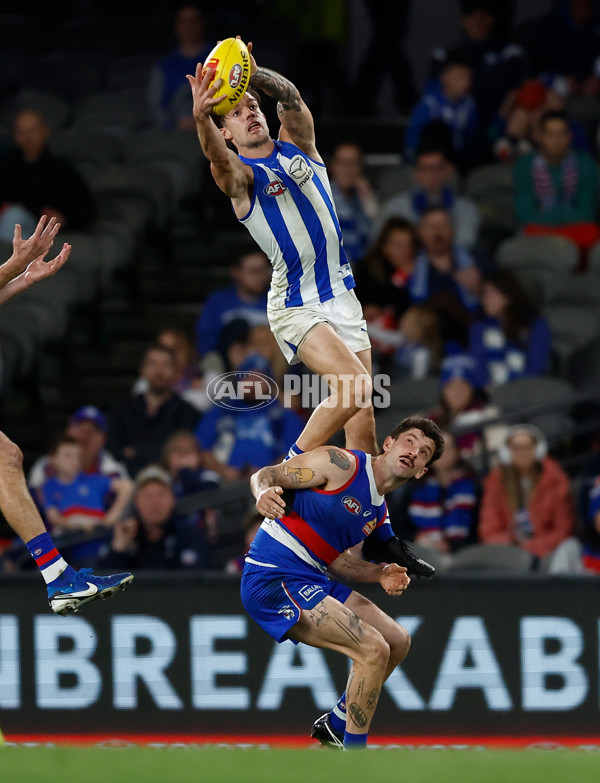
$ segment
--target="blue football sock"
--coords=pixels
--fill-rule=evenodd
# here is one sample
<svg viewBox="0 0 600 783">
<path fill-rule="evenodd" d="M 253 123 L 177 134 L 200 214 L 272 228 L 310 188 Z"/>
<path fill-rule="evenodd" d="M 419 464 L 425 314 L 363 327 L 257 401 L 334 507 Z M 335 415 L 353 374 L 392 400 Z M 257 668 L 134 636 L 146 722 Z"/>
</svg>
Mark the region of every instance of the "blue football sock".
<svg viewBox="0 0 600 783">
<path fill-rule="evenodd" d="M 359 750 L 364 750 L 367 748 L 368 732 L 363 734 L 353 734 L 346 731 L 344 735 L 343 746 L 344 750 L 352 751 Z"/>
<path fill-rule="evenodd" d="M 30 553 L 36 562 L 44 579 L 47 584 L 53 584 L 56 582 L 65 580 L 69 582 L 76 572 L 64 561 L 48 533 L 43 533 L 29 540 L 26 545 Z"/>
<path fill-rule="evenodd" d="M 346 727 L 346 690 L 344 692 L 333 709 L 330 713 L 330 722 L 333 729 L 338 732 L 343 733 Z"/>
<path fill-rule="evenodd" d="M 298 456 L 305 453 L 303 450 L 298 447 L 297 443 L 294 443 L 290 448 L 287 455 L 284 460 L 285 462 L 293 457 Z"/>
</svg>

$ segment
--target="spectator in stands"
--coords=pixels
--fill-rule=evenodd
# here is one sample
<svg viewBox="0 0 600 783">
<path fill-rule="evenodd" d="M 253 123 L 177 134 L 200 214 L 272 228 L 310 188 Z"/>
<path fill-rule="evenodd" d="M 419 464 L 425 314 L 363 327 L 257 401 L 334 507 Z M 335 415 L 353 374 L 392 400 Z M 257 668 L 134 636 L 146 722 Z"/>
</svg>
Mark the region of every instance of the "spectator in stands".
<svg viewBox="0 0 600 783">
<path fill-rule="evenodd" d="M 420 246 L 419 237 L 413 225 L 403 217 L 393 217 L 386 220 L 379 233 L 372 248 L 357 266 L 355 274 L 357 296 L 362 304 L 364 316 L 373 334 L 372 338 L 374 351 L 381 356 L 392 357 L 394 341 L 397 337 L 397 326 L 400 318 L 410 305 L 409 285 L 414 271 L 416 254 Z"/>
<path fill-rule="evenodd" d="M 156 344 L 167 348 L 172 351 L 176 368 L 176 377 L 173 388 L 182 398 L 200 411 L 206 411 L 212 406 L 206 391 L 206 387 L 212 376 L 208 374 L 208 379 L 203 373 L 193 340 L 187 330 L 180 327 L 167 327 L 159 332 L 156 337 Z M 147 381 L 139 377 L 134 386 L 134 393 L 142 393 L 147 391 Z"/>
<path fill-rule="evenodd" d="M 481 132 L 485 133 L 507 94 L 521 83 L 525 75 L 526 63 L 524 50 L 519 46 L 506 40 L 507 14 L 499 3 L 492 0 L 462 0 L 460 4 L 461 8 L 461 40 L 453 47 L 453 51 L 467 58 L 473 68 L 472 93 L 477 105 Z M 435 48 L 429 76 L 437 78 L 449 52 L 443 48 Z"/>
<path fill-rule="evenodd" d="M 230 560 L 225 564 L 225 571 L 230 574 L 241 575 L 245 564 L 245 557 L 264 519 L 263 515 L 255 511 L 254 505 L 252 505 L 250 510 L 246 516 L 243 523 L 244 535 L 244 552 L 237 557 Z"/>
<path fill-rule="evenodd" d="M 473 70 L 471 63 L 461 54 L 449 52 L 440 69 L 439 78 L 428 85 L 423 96 L 414 108 L 410 118 L 405 137 L 405 154 L 409 160 L 413 160 L 420 145 L 436 143 L 444 147 L 454 149 L 460 169 L 464 169 L 475 164 L 479 157 L 479 123 L 476 103 L 471 93 Z"/>
<path fill-rule="evenodd" d="M 454 438 L 448 431 L 444 431 L 445 450 L 440 459 L 435 462 L 424 481 L 414 483 L 411 487 L 408 505 L 408 520 L 411 526 L 416 550 L 419 555 L 428 559 L 435 567 L 443 570 L 449 566 L 456 551 L 476 540 L 478 490 L 476 476 L 469 464 L 461 457 Z"/>
<path fill-rule="evenodd" d="M 554 9 L 546 16 L 534 19 L 523 26 L 520 37 L 529 60 L 531 75 L 536 76 L 543 74 L 554 77 L 562 77 L 568 92 L 596 97 L 600 94 L 600 81 L 594 67 L 600 48 L 600 10 L 594 0 L 559 0 L 554 5 Z"/>
<path fill-rule="evenodd" d="M 240 256 L 231 269 L 233 286 L 214 292 L 207 297 L 196 325 L 196 344 L 198 352 L 202 357 L 216 348 L 223 328 L 235 320 L 243 320 L 250 326 L 267 323 L 266 309 L 267 303 L 267 292 L 272 271 L 270 263 L 265 254 L 257 250 L 253 250 Z"/>
<path fill-rule="evenodd" d="M 194 74 L 198 61 L 204 62 L 213 47 L 213 43 L 205 39 L 205 19 L 199 6 L 195 3 L 183 2 L 176 11 L 174 27 L 174 32 L 177 39 L 177 46 L 157 63 L 151 71 L 148 87 L 148 98 L 152 117 L 156 126 L 160 128 L 176 128 L 186 130 L 195 130 L 195 122 L 192 115 L 192 102 L 186 74 Z"/>
<path fill-rule="evenodd" d="M 373 220 L 377 214 L 378 206 L 376 195 L 364 173 L 362 152 L 357 144 L 343 143 L 336 146 L 329 162 L 330 181 L 346 254 L 351 263 L 356 263 L 363 257 L 371 232 Z"/>
<path fill-rule="evenodd" d="M 583 565 L 586 570 L 597 574 L 600 573 L 600 476 L 597 476 L 595 481 L 588 494 L 588 505 L 585 516 L 585 527 L 583 533 Z"/>
<path fill-rule="evenodd" d="M 143 569 L 197 569 L 210 567 L 211 551 L 205 534 L 194 515 L 190 518 L 176 514 L 176 500 L 169 474 L 157 465 L 149 465 L 136 476 L 132 514 L 115 524 L 111 544 L 100 561 L 99 567 L 120 569 L 130 567 L 136 571 Z"/>
<path fill-rule="evenodd" d="M 116 478 L 129 479 L 129 475 L 124 465 L 119 462 L 105 449 L 107 428 L 106 416 L 95 406 L 87 404 L 74 412 L 70 418 L 65 433 L 69 437 L 75 440 L 80 446 L 82 465 L 82 471 L 87 474 L 106 476 L 111 479 Z M 46 480 L 55 477 L 52 461 L 47 455 L 38 459 L 32 467 L 29 476 L 28 483 L 31 488 L 38 489 Z"/>
<path fill-rule="evenodd" d="M 55 445 L 50 454 L 54 477 L 46 480 L 39 489 L 37 493 L 42 512 L 53 535 L 78 531 L 96 534 L 94 541 L 73 547 L 69 558 L 81 564 L 82 558 L 97 555 L 105 530 L 112 527 L 123 514 L 131 497 L 132 483 L 127 479 L 84 473 L 82 469 L 82 450 L 78 442 L 72 437 L 62 436 Z"/>
<path fill-rule="evenodd" d="M 214 471 L 207 468 L 205 462 L 206 453 L 201 450 L 193 432 L 186 430 L 179 430 L 169 437 L 164 446 L 161 462 L 162 466 L 168 471 L 173 483 L 173 491 L 178 499 L 187 495 L 219 487 L 218 476 Z"/>
<path fill-rule="evenodd" d="M 537 428 L 530 425 L 518 424 L 508 429 L 499 455 L 501 464 L 484 479 L 478 534 L 481 543 L 520 549 L 530 554 L 531 559 L 524 558 L 524 564 L 530 568 L 538 567 L 549 573 L 576 573 L 581 570 L 581 555 L 579 542 L 572 537 L 575 523 L 574 504 L 568 477 L 558 463 L 547 455 L 547 443 L 543 433 Z"/>
<path fill-rule="evenodd" d="M 176 431 L 183 429 L 194 431 L 201 414 L 173 390 L 176 368 L 173 353 L 167 348 L 154 344 L 145 351 L 141 367 L 141 377 L 149 384 L 146 392 L 129 396 L 115 405 L 110 417 L 108 443 L 113 454 L 125 463 L 131 475 L 149 464 L 158 462 L 167 438 Z"/>
<path fill-rule="evenodd" d="M 477 385 L 481 387 L 497 386 L 520 377 L 540 375 L 547 371 L 551 354 L 551 332 L 546 319 L 540 316 L 515 277 L 509 271 L 499 270 L 485 280 L 482 287 L 482 300 L 483 318 L 471 325 L 469 336 L 469 352 L 476 365 Z"/>
<path fill-rule="evenodd" d="M 410 299 L 414 303 L 428 303 L 436 310 L 442 322 L 442 330 L 446 342 L 464 344 L 466 340 L 470 316 L 478 311 L 481 275 L 474 258 L 469 251 L 454 242 L 454 230 L 449 212 L 441 207 L 431 207 L 424 212 L 419 223 L 419 231 L 422 247 L 416 258 L 415 268 L 409 286 Z"/>
<path fill-rule="evenodd" d="M 410 190 L 401 192 L 389 199 L 380 211 L 374 227 L 376 234 L 388 218 L 397 216 L 405 218 L 413 223 L 417 223 L 426 209 L 435 206 L 442 206 L 450 212 L 455 230 L 457 244 L 471 249 L 477 241 L 481 218 L 478 208 L 471 200 L 456 193 L 453 187 L 453 180 L 456 175 L 456 168 L 442 148 L 421 146 L 416 154 L 414 172 L 415 186 Z"/>
<path fill-rule="evenodd" d="M 487 395 L 478 383 L 475 363 L 472 358 L 464 354 L 455 354 L 445 358 L 441 364 L 440 383 L 440 397 L 437 407 L 427 415 L 441 427 L 459 431 L 455 435 L 456 446 L 462 459 L 479 468 L 484 448 L 484 443 L 481 425 L 499 414 L 497 407 L 488 405 Z"/>
<path fill-rule="evenodd" d="M 77 170 L 70 162 L 51 153 L 48 147 L 50 129 L 42 115 L 37 110 L 23 109 L 17 115 L 14 122 L 14 140 L 16 147 L 9 155 L 0 158 L 0 240 L 12 242 L 15 222 L 22 226 L 24 236 L 29 236 L 34 230 L 41 215 L 57 218 L 63 229 L 80 230 L 87 228 L 96 217 L 96 208 L 92 194 Z"/>
<path fill-rule="evenodd" d="M 512 162 L 521 155 L 530 153 L 538 143 L 541 118 L 549 111 L 564 110 L 565 98 L 541 79 L 531 79 L 524 82 L 519 89 L 511 91 L 506 97 L 490 129 L 490 138 L 495 158 L 501 162 Z M 589 151 L 590 145 L 586 132 L 581 123 L 571 118 L 569 124 L 573 149 L 578 150 Z"/>
<path fill-rule="evenodd" d="M 244 395 L 239 399 L 228 399 L 227 407 L 215 407 L 205 415 L 196 430 L 196 435 L 202 449 L 211 451 L 218 462 L 236 471 L 239 478 L 244 478 L 261 467 L 281 461 L 287 452 L 289 446 L 302 431 L 304 423 L 296 412 L 281 405 L 277 400 L 265 406 L 260 400 L 265 398 L 269 391 L 263 384 L 262 376 L 272 377 L 271 368 L 262 356 L 255 354 L 246 357 L 236 369 L 249 384 L 239 393 Z M 261 386 L 259 398 L 257 395 L 257 385 Z"/>
<path fill-rule="evenodd" d="M 571 144 L 571 134 L 567 115 L 561 111 L 550 111 L 541 116 L 538 140 L 540 150 L 518 159 L 515 169 L 515 208 L 524 233 L 533 235 L 556 234 L 568 237 L 585 252 L 600 238 L 600 230 L 595 222 L 598 197 L 597 168 L 591 156 L 585 152 L 573 150 Z"/>
</svg>

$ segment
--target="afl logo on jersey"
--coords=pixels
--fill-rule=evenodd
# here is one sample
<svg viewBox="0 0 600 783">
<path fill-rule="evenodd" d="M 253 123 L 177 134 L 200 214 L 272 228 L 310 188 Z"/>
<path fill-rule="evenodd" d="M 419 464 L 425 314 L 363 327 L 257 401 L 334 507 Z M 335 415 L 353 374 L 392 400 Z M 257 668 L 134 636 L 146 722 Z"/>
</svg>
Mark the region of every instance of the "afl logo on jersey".
<svg viewBox="0 0 600 783">
<path fill-rule="evenodd" d="M 313 177 L 314 173 L 312 169 L 301 155 L 296 155 L 291 161 L 289 171 L 290 176 L 295 179 L 299 187 L 302 187 Z"/>
<path fill-rule="evenodd" d="M 342 498 L 342 504 L 345 508 L 348 511 L 354 515 L 359 515 L 362 510 L 362 506 L 358 500 L 350 496 L 346 496 Z"/>
<path fill-rule="evenodd" d="M 286 192 L 287 189 L 283 182 L 279 180 L 276 180 L 269 183 L 264 187 L 264 191 L 265 195 L 270 196 L 277 196 L 281 195 Z"/>
</svg>

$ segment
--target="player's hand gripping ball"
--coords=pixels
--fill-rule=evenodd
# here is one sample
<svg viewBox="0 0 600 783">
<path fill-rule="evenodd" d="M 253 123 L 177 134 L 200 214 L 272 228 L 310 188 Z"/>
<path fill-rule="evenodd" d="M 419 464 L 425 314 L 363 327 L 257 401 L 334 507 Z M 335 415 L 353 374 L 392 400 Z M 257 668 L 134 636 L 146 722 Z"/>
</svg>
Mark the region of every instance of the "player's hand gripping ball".
<svg viewBox="0 0 600 783">
<path fill-rule="evenodd" d="M 224 99 L 213 107 L 213 113 L 220 115 L 225 115 L 238 104 L 248 87 L 251 75 L 251 63 L 250 54 L 246 45 L 239 39 L 231 37 L 219 42 L 207 57 L 201 74 L 205 76 L 207 69 L 214 69 L 214 74 L 211 85 L 219 79 L 223 80 L 222 85 L 215 94 L 215 98 L 225 95 Z"/>
</svg>

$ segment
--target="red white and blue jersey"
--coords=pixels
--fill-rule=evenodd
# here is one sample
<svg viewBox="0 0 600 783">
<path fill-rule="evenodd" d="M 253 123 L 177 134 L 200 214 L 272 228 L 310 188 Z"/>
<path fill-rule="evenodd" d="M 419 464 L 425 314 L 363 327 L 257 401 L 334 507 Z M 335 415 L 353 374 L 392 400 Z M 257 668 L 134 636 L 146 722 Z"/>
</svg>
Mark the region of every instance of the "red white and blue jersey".
<svg viewBox="0 0 600 783">
<path fill-rule="evenodd" d="M 82 515 L 101 521 L 104 517 L 107 509 L 107 497 L 110 493 L 112 480 L 110 477 L 97 474 L 86 474 L 82 472 L 70 484 L 64 484 L 56 478 L 52 478 L 46 481 L 41 488 L 42 503 L 45 510 L 51 507 L 56 507 L 64 518 Z"/>
<path fill-rule="evenodd" d="M 268 301 L 271 308 L 293 307 L 325 302 L 346 291 L 355 287 L 352 271 L 342 244 L 341 230 L 325 165 L 312 160 L 294 144 L 277 140 L 272 154 L 266 158 L 247 158 L 240 155 L 240 160 L 253 168 L 254 182 L 251 206 L 247 215 L 240 219 L 272 263 L 273 274 Z"/>
<path fill-rule="evenodd" d="M 311 570 L 322 572 L 344 551 L 362 541 L 371 534 L 383 541 L 390 539 L 394 535 L 389 519 L 386 501 L 378 491 L 374 480 L 371 456 L 361 451 L 350 451 L 356 458 L 353 474 L 343 486 L 335 490 L 312 488 L 295 492 L 292 506 L 281 519 L 264 520 L 246 557 L 247 563 L 270 568 L 283 568 L 293 572 Z"/>
</svg>

